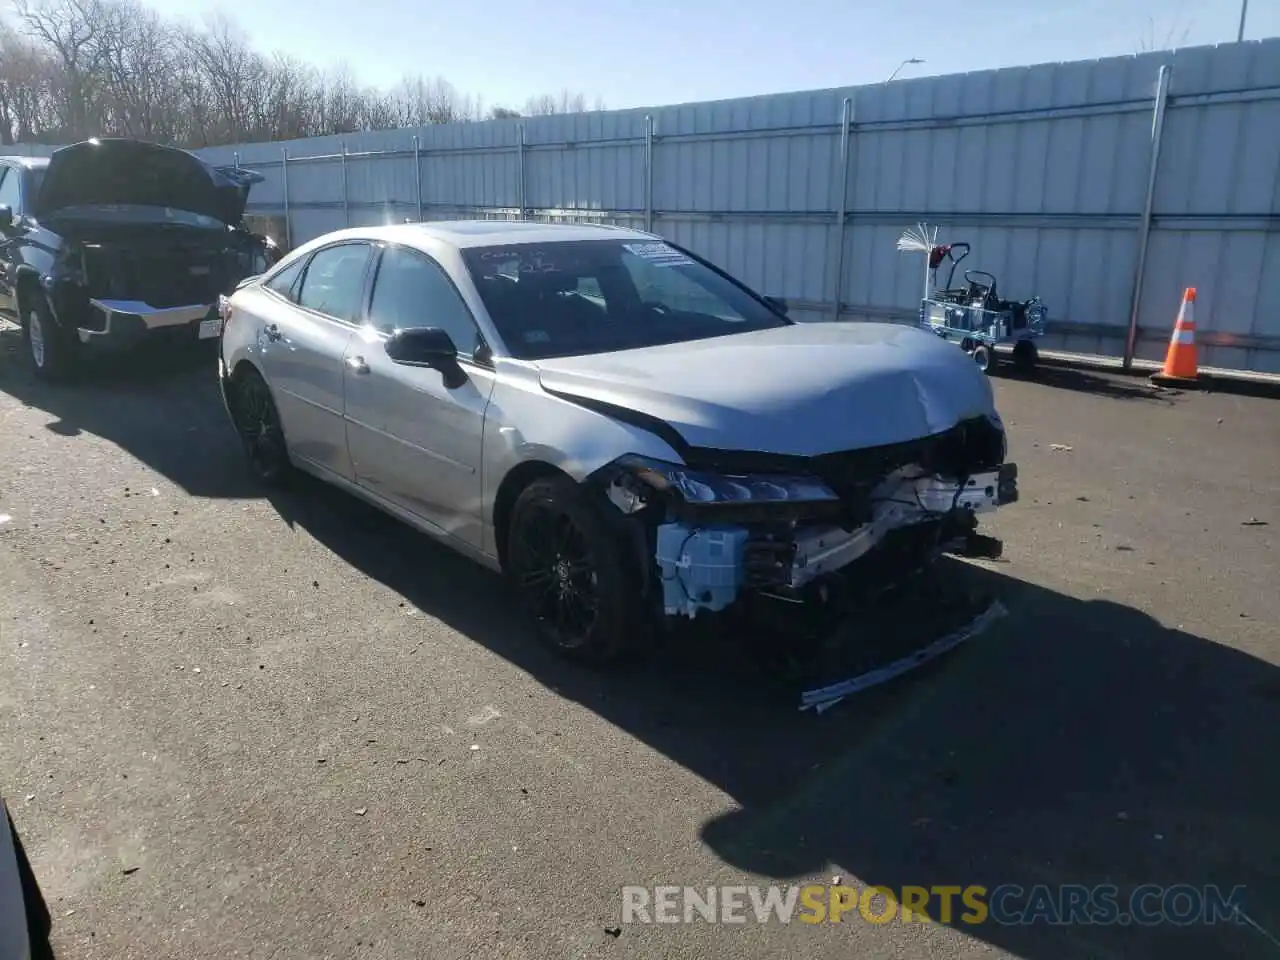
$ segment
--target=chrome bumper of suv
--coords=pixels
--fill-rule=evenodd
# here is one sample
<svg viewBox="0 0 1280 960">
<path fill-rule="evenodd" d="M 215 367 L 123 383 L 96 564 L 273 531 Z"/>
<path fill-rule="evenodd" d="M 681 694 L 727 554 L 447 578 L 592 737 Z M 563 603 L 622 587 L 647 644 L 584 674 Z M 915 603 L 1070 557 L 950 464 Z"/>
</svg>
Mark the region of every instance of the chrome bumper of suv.
<svg viewBox="0 0 1280 960">
<path fill-rule="evenodd" d="M 103 315 L 101 329 L 78 328 L 77 333 L 81 342 L 87 344 L 97 339 L 135 336 L 159 329 L 189 325 L 209 318 L 216 308 L 216 304 L 198 304 L 161 308 L 154 307 L 142 301 L 90 299 L 90 306 Z"/>
</svg>

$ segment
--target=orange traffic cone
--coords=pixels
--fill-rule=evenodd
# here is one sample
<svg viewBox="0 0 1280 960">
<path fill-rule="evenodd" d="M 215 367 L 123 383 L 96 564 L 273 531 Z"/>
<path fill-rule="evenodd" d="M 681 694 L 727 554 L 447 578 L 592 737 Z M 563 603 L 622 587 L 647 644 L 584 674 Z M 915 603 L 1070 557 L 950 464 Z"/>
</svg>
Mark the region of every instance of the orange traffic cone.
<svg viewBox="0 0 1280 960">
<path fill-rule="evenodd" d="M 1196 287 L 1187 287 L 1175 323 L 1164 366 L 1161 371 L 1152 374 L 1150 378 L 1153 382 L 1174 385 L 1186 385 L 1199 382 L 1198 357 L 1195 336 L 1194 307 L 1196 299 Z"/>
</svg>

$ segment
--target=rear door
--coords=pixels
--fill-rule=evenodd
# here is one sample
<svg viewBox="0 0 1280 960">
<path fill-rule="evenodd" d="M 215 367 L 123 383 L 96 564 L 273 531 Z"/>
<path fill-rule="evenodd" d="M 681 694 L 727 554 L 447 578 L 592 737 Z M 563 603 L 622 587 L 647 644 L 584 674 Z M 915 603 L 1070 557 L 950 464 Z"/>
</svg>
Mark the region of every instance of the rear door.
<svg viewBox="0 0 1280 960">
<path fill-rule="evenodd" d="M 485 412 L 494 382 L 493 368 L 475 358 L 484 356 L 483 341 L 471 313 L 444 268 L 424 252 L 389 243 L 377 262 L 365 326 L 347 345 L 345 394 L 348 442 L 357 483 L 379 497 L 474 546 L 481 547 L 481 455 Z M 455 387 L 446 386 L 443 374 L 434 369 L 396 364 L 385 352 L 384 341 L 393 330 L 434 326 L 445 330 L 454 342 L 465 380 Z"/>
<path fill-rule="evenodd" d="M 318 249 L 294 276 L 286 270 L 264 290 L 263 324 L 257 338 L 261 361 L 274 394 L 291 453 L 345 480 L 353 479 L 344 421 L 344 389 L 343 362 L 347 345 L 356 329 L 366 293 L 373 248 L 368 241 L 346 241 Z"/>
</svg>

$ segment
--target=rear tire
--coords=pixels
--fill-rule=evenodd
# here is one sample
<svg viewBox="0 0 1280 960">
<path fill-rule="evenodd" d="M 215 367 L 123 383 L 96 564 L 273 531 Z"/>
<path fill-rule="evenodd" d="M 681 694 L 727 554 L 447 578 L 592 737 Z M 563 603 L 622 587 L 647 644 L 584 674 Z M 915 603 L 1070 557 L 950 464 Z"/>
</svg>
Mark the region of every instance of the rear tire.
<svg viewBox="0 0 1280 960">
<path fill-rule="evenodd" d="M 620 537 L 610 529 L 597 508 L 585 497 L 580 487 L 567 477 L 555 476 L 534 481 L 522 491 L 513 506 L 507 541 L 506 572 L 534 621 L 539 638 L 561 656 L 596 663 L 614 662 L 634 650 L 645 620 L 639 588 L 640 577 L 630 572 Z"/>
<path fill-rule="evenodd" d="M 984 344 L 978 344 L 974 349 L 972 353 L 972 357 L 974 361 L 983 372 L 989 372 L 993 362 L 993 354 L 991 348 Z"/>
<path fill-rule="evenodd" d="M 287 483 L 293 470 L 280 417 L 269 387 L 258 371 L 247 365 L 234 373 L 227 385 L 227 400 L 233 423 L 240 437 L 251 471 L 260 482 L 270 487 L 282 487 Z"/>
<path fill-rule="evenodd" d="M 79 344 L 74 333 L 66 330 L 54 321 L 47 299 L 40 292 L 28 292 L 20 295 L 19 304 L 23 344 L 27 358 L 36 377 L 47 382 L 65 381 L 72 377 L 78 365 Z"/>
<path fill-rule="evenodd" d="M 1035 344 L 1030 340 L 1021 340 L 1015 343 L 1013 350 L 1013 360 L 1015 368 L 1020 373 L 1029 375 L 1035 371 L 1038 363 L 1038 350 Z"/>
</svg>

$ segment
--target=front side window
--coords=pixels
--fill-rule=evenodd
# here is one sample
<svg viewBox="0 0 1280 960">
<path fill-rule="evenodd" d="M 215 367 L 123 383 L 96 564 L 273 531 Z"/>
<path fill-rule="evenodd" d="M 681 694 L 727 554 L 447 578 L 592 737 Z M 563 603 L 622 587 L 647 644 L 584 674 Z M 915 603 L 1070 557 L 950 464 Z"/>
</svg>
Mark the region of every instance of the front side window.
<svg viewBox="0 0 1280 960">
<path fill-rule="evenodd" d="M 369 314 L 369 323 L 386 334 L 401 329 L 431 327 L 440 328 L 449 334 L 460 356 L 471 357 L 479 344 L 478 331 L 470 311 L 442 267 L 423 253 L 396 245 L 389 245 L 384 251 L 377 270 Z"/>
<path fill-rule="evenodd" d="M 305 257 L 300 257 L 297 261 L 281 270 L 264 283 L 267 288 L 289 300 L 294 300 L 295 286 L 298 278 L 307 262 Z"/>
<path fill-rule="evenodd" d="M 511 353 L 518 358 L 535 359 L 608 352 L 722 336 L 791 324 L 726 276 L 659 241 L 612 239 L 466 248 L 461 252 L 488 312 Z"/>
<path fill-rule="evenodd" d="M 360 315 L 366 274 L 371 248 L 368 243 L 345 243 L 319 250 L 309 260 L 296 301 L 302 306 L 341 321 L 355 322 Z"/>
<path fill-rule="evenodd" d="M 15 217 L 20 214 L 20 204 L 21 196 L 19 172 L 12 167 L 0 167 L 0 205 L 9 206 Z"/>
</svg>

